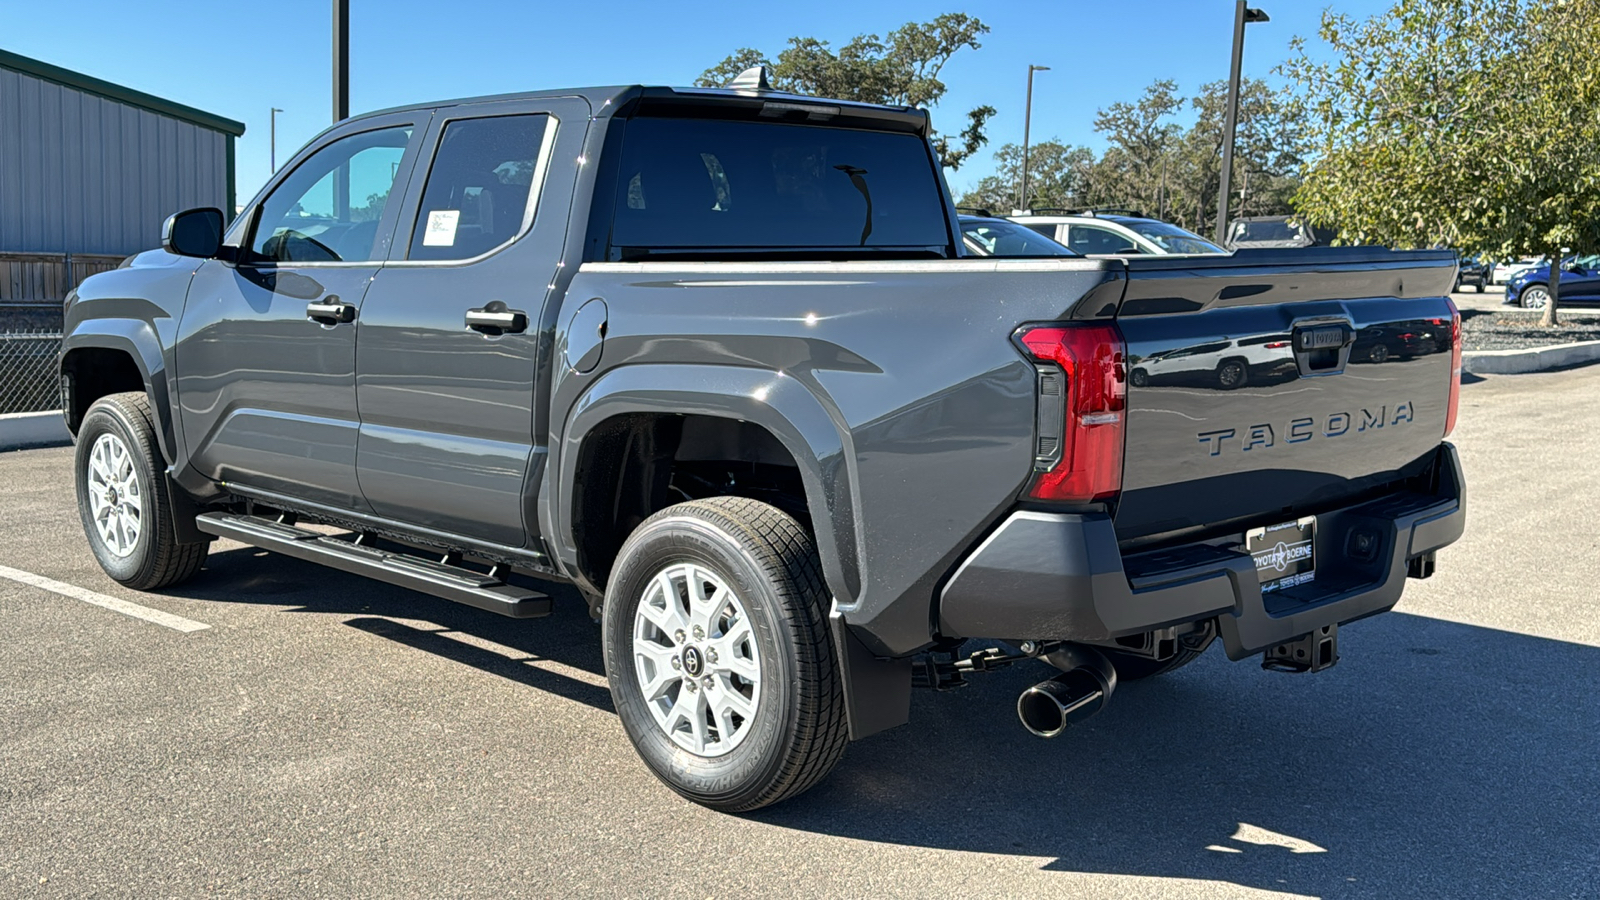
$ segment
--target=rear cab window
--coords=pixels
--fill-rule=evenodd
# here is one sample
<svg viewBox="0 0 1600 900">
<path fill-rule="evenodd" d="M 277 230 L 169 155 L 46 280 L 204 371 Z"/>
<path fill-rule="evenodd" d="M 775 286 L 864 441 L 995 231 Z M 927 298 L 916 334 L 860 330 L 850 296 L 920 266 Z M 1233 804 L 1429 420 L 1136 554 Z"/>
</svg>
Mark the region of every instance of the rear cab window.
<svg viewBox="0 0 1600 900">
<path fill-rule="evenodd" d="M 627 121 L 617 159 L 606 260 L 741 258 L 944 258 L 955 256 L 939 173 L 924 137 L 916 134 L 847 127 L 752 120 L 639 116 Z"/>
<path fill-rule="evenodd" d="M 551 142 L 552 117 L 542 113 L 458 119 L 446 123 L 426 181 L 406 258 L 416 261 L 450 261 L 471 259 L 501 247 L 520 235 L 531 223 L 538 185 L 548 162 L 545 146 Z"/>
</svg>

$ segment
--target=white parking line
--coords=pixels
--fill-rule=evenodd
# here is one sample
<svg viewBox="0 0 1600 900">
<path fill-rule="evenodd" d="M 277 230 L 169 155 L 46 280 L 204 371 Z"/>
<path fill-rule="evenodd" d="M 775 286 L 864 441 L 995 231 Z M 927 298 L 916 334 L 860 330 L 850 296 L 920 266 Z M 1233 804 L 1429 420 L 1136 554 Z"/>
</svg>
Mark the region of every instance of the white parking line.
<svg viewBox="0 0 1600 900">
<path fill-rule="evenodd" d="M 94 605 L 185 633 L 208 629 L 209 625 L 51 579 L 21 570 L 0 566 L 0 577 Z"/>
</svg>

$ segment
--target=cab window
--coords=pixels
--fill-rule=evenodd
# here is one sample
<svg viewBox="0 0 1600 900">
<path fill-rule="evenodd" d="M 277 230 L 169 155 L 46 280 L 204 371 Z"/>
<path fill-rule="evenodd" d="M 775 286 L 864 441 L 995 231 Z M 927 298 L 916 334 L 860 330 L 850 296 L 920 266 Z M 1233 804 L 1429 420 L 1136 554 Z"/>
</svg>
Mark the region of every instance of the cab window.
<svg viewBox="0 0 1600 900">
<path fill-rule="evenodd" d="M 283 262 L 343 262 L 366 261 L 377 259 L 379 224 L 390 201 L 392 188 L 413 129 L 409 125 L 351 135 L 326 145 L 300 164 L 262 203 L 250 248 L 256 260 Z"/>
<path fill-rule="evenodd" d="M 1122 254 L 1139 252 L 1130 238 L 1106 228 L 1090 225 L 1072 224 L 1070 228 L 1067 246 L 1075 252 L 1085 255 L 1102 254 Z"/>
<path fill-rule="evenodd" d="M 549 119 L 545 114 L 519 115 L 453 120 L 446 125 L 428 175 L 407 255 L 410 260 L 461 260 L 483 255 L 520 235 L 531 211 L 530 198 Z"/>
</svg>

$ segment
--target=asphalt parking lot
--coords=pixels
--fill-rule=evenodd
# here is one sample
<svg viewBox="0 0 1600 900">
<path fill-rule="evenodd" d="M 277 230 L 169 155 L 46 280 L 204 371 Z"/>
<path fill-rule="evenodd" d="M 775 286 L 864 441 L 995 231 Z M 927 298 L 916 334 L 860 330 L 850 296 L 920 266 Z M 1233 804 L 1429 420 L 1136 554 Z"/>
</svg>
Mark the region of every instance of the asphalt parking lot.
<svg viewBox="0 0 1600 900">
<path fill-rule="evenodd" d="M 0 896 L 868 896 L 1230 897 L 1281 894 L 1332 897 L 1593 897 L 1600 882 L 1600 575 L 1596 412 L 1600 366 L 1567 372 L 1495 377 L 1467 385 L 1457 436 L 1469 477 L 1470 520 L 1465 541 L 1441 554 L 1439 575 L 1411 586 L 1398 611 L 1343 630 L 1340 665 L 1316 676 L 1271 674 L 1213 651 L 1180 674 L 1124 687 L 1104 715 L 1052 742 L 1030 737 L 1014 719 L 1016 693 L 1049 673 L 1044 664 L 992 674 L 959 693 L 917 696 L 911 725 L 853 745 L 831 780 L 792 803 L 739 818 L 691 806 L 657 783 L 633 754 L 610 708 L 594 626 L 575 601 L 545 620 L 513 621 L 233 544 L 218 544 L 199 579 L 165 596 L 133 594 L 104 578 L 87 551 L 73 505 L 68 448 L 0 454 L 0 563 L 210 626 L 184 632 L 0 577 Z"/>
</svg>

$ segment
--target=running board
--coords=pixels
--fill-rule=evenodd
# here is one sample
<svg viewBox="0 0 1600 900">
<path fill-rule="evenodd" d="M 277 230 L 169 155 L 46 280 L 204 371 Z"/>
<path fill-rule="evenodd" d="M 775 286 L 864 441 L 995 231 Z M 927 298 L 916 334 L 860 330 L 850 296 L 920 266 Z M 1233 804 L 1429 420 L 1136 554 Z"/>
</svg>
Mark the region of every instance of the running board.
<svg viewBox="0 0 1600 900">
<path fill-rule="evenodd" d="M 223 512 L 207 512 L 196 517 L 196 527 L 203 532 L 421 592 L 510 617 L 527 618 L 549 615 L 552 604 L 547 594 L 505 583 L 495 576 L 417 556 L 382 550 L 260 517 Z"/>
</svg>

